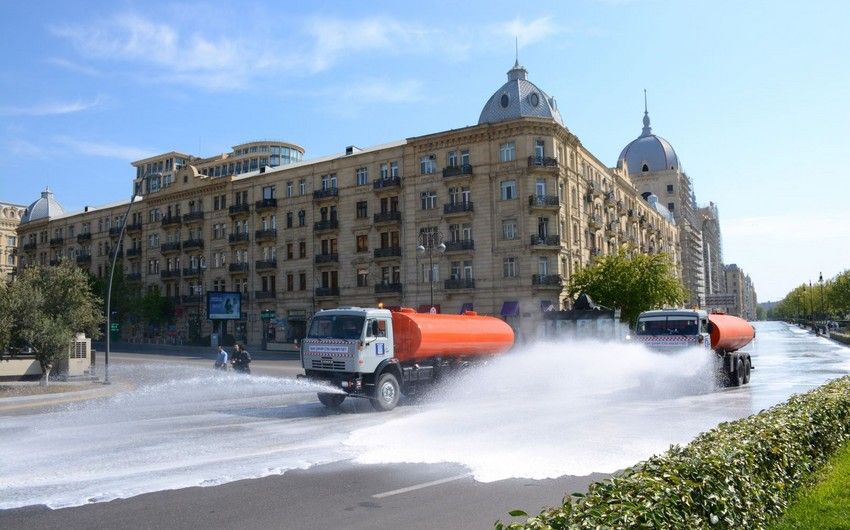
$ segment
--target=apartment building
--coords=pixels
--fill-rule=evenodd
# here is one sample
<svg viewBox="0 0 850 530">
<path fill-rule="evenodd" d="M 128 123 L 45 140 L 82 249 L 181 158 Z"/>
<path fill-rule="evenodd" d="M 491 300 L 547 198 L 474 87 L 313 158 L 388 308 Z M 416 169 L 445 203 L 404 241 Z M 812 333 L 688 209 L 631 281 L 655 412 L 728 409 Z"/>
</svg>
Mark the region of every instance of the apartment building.
<svg viewBox="0 0 850 530">
<path fill-rule="evenodd" d="M 204 315 L 206 291 L 239 291 L 242 296 L 242 319 L 217 329 L 252 343 L 292 341 L 302 336 L 307 317 L 318 309 L 349 305 L 409 306 L 424 311 L 457 312 L 467 309 L 502 316 L 522 335 L 534 333 L 542 309 L 570 305 L 565 288 L 572 273 L 628 243 L 635 252 L 667 253 L 680 268 L 679 230 L 673 216 L 654 194 L 641 195 L 625 169 L 607 167 L 564 126 L 556 101 L 527 79 L 527 71 L 517 63 L 508 73 L 508 80 L 486 102 L 476 125 L 411 138 L 365 149 L 349 146 L 338 154 L 309 160 L 300 145 L 279 141 L 256 141 L 234 146 L 232 152 L 206 158 L 172 152 L 134 162 L 137 199 L 130 207 L 122 246 L 117 244 L 128 202 L 66 214 L 49 194 L 31 205 L 19 230 L 25 263 L 49 264 L 68 258 L 99 276 L 107 274 L 110 255 L 116 248 L 126 276 L 141 292 L 155 290 L 175 301 L 176 324 L 167 331 L 180 339 L 190 336 L 194 325 L 206 336 L 215 326 Z M 124 327 L 125 335 L 137 337 L 151 332 L 142 324 Z"/>
<path fill-rule="evenodd" d="M 25 206 L 0 202 L 0 282 L 8 281 L 14 273 L 17 265 L 18 243 L 17 229 L 24 214 L 25 210 Z"/>
</svg>

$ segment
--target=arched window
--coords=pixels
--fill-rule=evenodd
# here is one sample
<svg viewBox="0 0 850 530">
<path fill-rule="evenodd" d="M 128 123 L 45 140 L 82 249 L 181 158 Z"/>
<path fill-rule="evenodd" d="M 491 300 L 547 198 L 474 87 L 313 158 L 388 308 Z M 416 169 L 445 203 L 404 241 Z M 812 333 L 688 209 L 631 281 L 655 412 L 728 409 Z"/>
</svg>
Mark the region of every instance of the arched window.
<svg viewBox="0 0 850 530">
<path fill-rule="evenodd" d="M 647 164 L 643 164 L 641 171 L 644 172 L 648 172 L 649 170 L 648 166 Z"/>
</svg>

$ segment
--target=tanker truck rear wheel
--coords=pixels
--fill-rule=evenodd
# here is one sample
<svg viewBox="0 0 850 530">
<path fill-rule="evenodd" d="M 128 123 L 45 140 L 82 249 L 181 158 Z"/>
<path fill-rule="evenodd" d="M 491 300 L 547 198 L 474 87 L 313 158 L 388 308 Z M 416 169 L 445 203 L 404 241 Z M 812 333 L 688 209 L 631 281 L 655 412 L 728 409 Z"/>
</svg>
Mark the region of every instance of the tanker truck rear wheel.
<svg viewBox="0 0 850 530">
<path fill-rule="evenodd" d="M 397 406 L 400 396 L 400 387 L 397 378 L 391 373 L 383 373 L 379 378 L 375 386 L 375 393 L 371 402 L 374 409 L 378 411 L 389 411 Z"/>
<path fill-rule="evenodd" d="M 729 376 L 729 385 L 735 387 L 744 385 L 744 362 L 739 356 L 736 362 L 734 371 L 728 374 Z"/>
<path fill-rule="evenodd" d="M 744 365 L 743 384 L 747 384 L 750 382 L 751 370 L 751 362 L 750 358 L 744 358 Z"/>
<path fill-rule="evenodd" d="M 346 396 L 345 394 L 340 394 L 318 393 L 318 398 L 321 403 L 326 407 L 334 409 L 339 407 L 343 402 Z"/>
</svg>

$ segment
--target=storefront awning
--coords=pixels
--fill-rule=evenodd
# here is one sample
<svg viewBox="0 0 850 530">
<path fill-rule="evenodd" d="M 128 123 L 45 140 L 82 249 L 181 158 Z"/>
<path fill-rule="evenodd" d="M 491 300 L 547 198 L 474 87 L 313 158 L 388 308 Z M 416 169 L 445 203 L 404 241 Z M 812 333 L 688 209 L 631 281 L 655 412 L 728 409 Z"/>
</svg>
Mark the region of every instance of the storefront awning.
<svg viewBox="0 0 850 530">
<path fill-rule="evenodd" d="M 474 309 L 473 303 L 469 302 L 463 304 L 460 310 L 460 314 L 462 314 L 467 311 L 473 311 Z"/>
<path fill-rule="evenodd" d="M 501 316 L 517 316 L 520 314 L 519 305 L 519 301 L 507 301 L 504 302 L 500 312 Z"/>
<path fill-rule="evenodd" d="M 418 307 L 417 312 L 420 313 L 430 313 L 431 308 L 432 306 L 428 304 L 422 304 Z M 436 313 L 440 313 L 441 312 L 440 308 L 440 304 L 434 304 L 433 308 L 434 307 L 436 311 Z"/>
</svg>

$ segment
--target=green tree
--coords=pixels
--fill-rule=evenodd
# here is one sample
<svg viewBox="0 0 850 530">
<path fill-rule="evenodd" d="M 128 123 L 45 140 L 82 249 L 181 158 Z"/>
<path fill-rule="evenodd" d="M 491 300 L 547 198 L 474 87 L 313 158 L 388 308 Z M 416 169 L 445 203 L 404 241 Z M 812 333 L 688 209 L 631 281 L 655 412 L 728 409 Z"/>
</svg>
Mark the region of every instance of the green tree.
<svg viewBox="0 0 850 530">
<path fill-rule="evenodd" d="M 846 270 L 839 274 L 829 282 L 829 287 L 826 296 L 829 306 L 833 314 L 839 318 L 843 318 L 850 314 L 850 270 Z"/>
<path fill-rule="evenodd" d="M 161 296 L 159 292 L 155 290 L 147 292 L 139 301 L 140 312 L 144 321 L 149 324 L 159 325 L 173 322 L 174 314 L 174 306 L 172 301 L 165 297 Z"/>
<path fill-rule="evenodd" d="M 57 267 L 27 267 L 11 285 L 3 301 L 2 312 L 10 311 L 12 315 L 11 336 L 13 341 L 17 339 L 30 345 L 36 350 L 36 357 L 43 371 L 42 385 L 48 383 L 50 372 L 57 361 L 67 356 L 70 344 L 76 332 L 83 332 L 96 339 L 99 334 L 99 327 L 103 320 L 100 299 L 92 293 L 86 273 L 65 260 Z"/>
<path fill-rule="evenodd" d="M 628 246 L 622 246 L 615 255 L 601 257 L 592 266 L 582 269 L 573 275 L 568 290 L 573 297 L 583 292 L 591 296 L 595 302 L 608 307 L 619 308 L 621 312 L 621 319 L 633 325 L 642 311 L 667 305 L 678 305 L 684 300 L 685 290 L 680 280 L 675 275 L 671 261 L 666 254 L 632 254 Z"/>
<path fill-rule="evenodd" d="M 10 287 L 4 282 L 0 282 L 0 355 L 10 346 L 12 338 L 12 332 L 14 321 L 13 317 L 14 313 L 11 303 L 10 292 Z"/>
<path fill-rule="evenodd" d="M 113 279 L 111 311 L 113 312 L 112 322 L 126 322 L 129 316 L 141 317 L 141 311 L 139 289 L 126 280 L 122 263 L 117 261 Z M 105 314 L 106 299 L 108 292 L 109 277 L 107 268 L 107 274 L 101 277 L 90 275 L 91 290 L 102 300 L 101 312 Z"/>
</svg>

